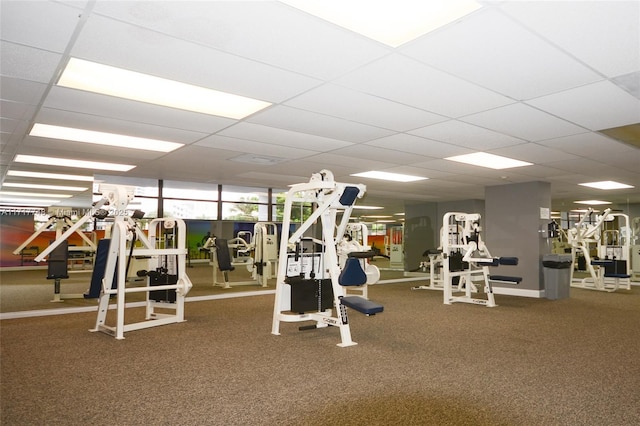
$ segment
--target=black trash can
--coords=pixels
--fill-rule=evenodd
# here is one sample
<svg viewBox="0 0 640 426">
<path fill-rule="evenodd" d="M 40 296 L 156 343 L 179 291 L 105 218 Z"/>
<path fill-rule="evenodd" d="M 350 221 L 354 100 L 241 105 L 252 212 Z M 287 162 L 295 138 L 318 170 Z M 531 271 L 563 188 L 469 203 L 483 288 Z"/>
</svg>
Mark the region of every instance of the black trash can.
<svg viewBox="0 0 640 426">
<path fill-rule="evenodd" d="M 572 256 L 561 254 L 549 254 L 543 256 L 543 274 L 545 290 L 545 298 L 553 300 L 567 298 L 569 297 L 570 287 Z"/>
</svg>

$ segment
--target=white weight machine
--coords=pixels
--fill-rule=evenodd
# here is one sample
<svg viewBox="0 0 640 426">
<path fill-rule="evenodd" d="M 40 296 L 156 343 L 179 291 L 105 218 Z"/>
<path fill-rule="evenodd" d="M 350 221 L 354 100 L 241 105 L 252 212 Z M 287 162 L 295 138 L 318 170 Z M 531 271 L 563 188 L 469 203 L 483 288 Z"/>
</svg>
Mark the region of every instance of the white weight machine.
<svg viewBox="0 0 640 426">
<path fill-rule="evenodd" d="M 615 292 L 621 285 L 629 291 L 631 274 L 630 265 L 630 258 L 631 252 L 630 237 L 620 238 L 619 234 L 604 232 L 604 224 L 608 221 L 612 221 L 617 217 L 625 221 L 624 228 L 629 229 L 629 216 L 619 213 L 612 213 L 608 207 L 601 215 L 597 215 L 595 222 L 591 224 L 587 222 L 593 213 L 593 209 L 589 208 L 587 212 L 576 225 L 567 232 L 568 241 L 571 246 L 572 262 L 570 283 L 572 287 L 609 292 Z M 581 279 L 573 277 L 579 253 L 583 255 L 589 276 Z M 594 248 L 598 258 L 593 260 L 590 252 Z M 607 240 L 603 245 L 603 235 Z M 611 241 L 618 244 L 607 244 Z M 612 238 L 608 235 L 618 235 Z"/>
<path fill-rule="evenodd" d="M 13 253 L 17 255 L 43 232 L 55 224 L 56 239 L 44 250 L 35 257 L 34 261 L 39 263 L 55 252 L 56 262 L 57 266 L 53 264 L 54 260 L 50 258 L 48 266 L 49 270 L 47 279 L 55 279 L 54 290 L 54 297 L 52 302 L 60 302 L 66 299 L 84 298 L 82 294 L 62 294 L 61 289 L 60 280 L 68 277 L 67 272 L 68 252 L 72 251 L 96 253 L 97 248 L 96 244 L 83 233 L 80 229 L 86 222 L 92 220 L 97 212 L 109 200 L 99 200 L 85 215 L 74 223 L 69 216 L 64 213 L 73 209 L 60 208 L 49 208 L 50 216 L 49 220 L 20 245 Z M 84 246 L 69 246 L 67 241 L 74 233 L 81 237 L 85 244 Z M 59 252 L 62 249 L 64 253 Z"/>
<path fill-rule="evenodd" d="M 268 287 L 268 279 L 273 279 L 277 277 L 278 257 L 277 232 L 277 227 L 275 223 L 267 222 L 259 222 L 254 225 L 254 231 L 251 243 L 251 247 L 253 251 L 253 262 L 252 277 L 263 287 Z"/>
<path fill-rule="evenodd" d="M 272 334 L 280 335 L 280 322 L 300 322 L 315 321 L 314 325 L 300 328 L 305 329 L 333 326 L 340 328 L 341 341 L 338 346 L 345 347 L 357 344 L 352 341 L 347 312 L 347 306 L 369 316 L 383 311 L 383 306 L 359 296 L 347 296 L 344 286 L 365 284 L 367 279 L 358 256 L 360 252 L 352 252 L 344 267 L 340 267 L 337 248 L 344 236 L 356 199 L 362 197 L 366 190 L 366 186 L 335 182 L 332 173 L 326 169 L 312 175 L 308 183 L 294 184 L 287 193 L 284 210 L 272 328 Z M 316 210 L 290 235 L 292 205 L 299 202 L 312 203 Z M 309 231 L 313 232 L 319 220 L 322 233 L 321 239 L 303 236 Z M 304 242 L 311 242 L 312 252 L 304 251 Z M 339 213 L 341 217 L 337 223 Z"/>
<path fill-rule="evenodd" d="M 210 250 L 210 263 L 213 268 L 213 286 L 220 286 L 225 289 L 229 289 L 236 285 L 247 285 L 258 284 L 264 287 L 268 287 L 268 279 L 275 278 L 275 273 L 277 262 L 277 229 L 274 223 L 255 223 L 253 237 L 249 231 L 240 231 L 235 238 L 228 240 L 221 239 L 214 236 L 207 239 L 203 248 Z M 238 281 L 230 282 L 228 273 L 237 267 L 245 267 L 255 281 Z M 218 269 L 223 273 L 223 283 L 218 280 Z"/>
<path fill-rule="evenodd" d="M 193 285 L 186 274 L 186 225 L 181 219 L 166 218 L 154 219 L 149 225 L 148 237 L 137 225 L 135 221 L 124 214 L 129 202 L 133 197 L 133 187 L 101 184 L 99 189 L 102 194 L 102 204 L 108 204 L 114 217 L 100 296 L 99 297 L 96 324 L 90 331 L 100 331 L 111 335 L 118 339 L 124 339 L 124 332 L 184 321 L 184 299 Z M 146 285 L 127 288 L 127 256 L 141 256 L 149 258 Z M 126 294 L 146 292 L 146 310 L 145 321 L 135 323 L 125 324 Z M 106 324 L 111 296 L 116 296 L 116 322 L 113 327 Z M 135 247 L 136 240 L 142 243 L 142 248 Z"/>
<path fill-rule="evenodd" d="M 412 289 L 443 290 L 444 305 L 459 302 L 483 305 L 490 307 L 496 306 L 491 282 L 499 282 L 511 284 L 519 284 L 523 278 L 503 275 L 490 275 L 489 268 L 501 265 L 517 265 L 518 259 L 514 257 L 493 258 L 481 237 L 481 215 L 477 213 L 447 212 L 443 217 L 443 224 L 440 234 L 441 244 L 439 248 L 428 252 L 430 259 L 430 284 L 426 286 L 419 286 Z M 473 293 L 478 293 L 476 282 L 482 283 L 486 299 L 482 299 L 472 296 Z M 440 274 L 436 271 L 439 266 Z"/>
</svg>

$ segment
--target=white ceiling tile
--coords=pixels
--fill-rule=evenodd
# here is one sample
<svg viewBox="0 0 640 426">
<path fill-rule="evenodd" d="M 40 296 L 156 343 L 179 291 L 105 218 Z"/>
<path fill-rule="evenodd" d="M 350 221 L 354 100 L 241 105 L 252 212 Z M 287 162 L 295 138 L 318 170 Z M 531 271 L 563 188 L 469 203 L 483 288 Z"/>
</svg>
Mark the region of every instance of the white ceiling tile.
<svg viewBox="0 0 640 426">
<path fill-rule="evenodd" d="M 610 77 L 626 74 L 640 69 L 640 1 L 584 1 L 576 8 L 576 2 L 548 1 L 531 1 L 529 2 L 505 2 L 500 6 L 505 12 L 550 41 L 592 67 Z"/>
<path fill-rule="evenodd" d="M 394 133 L 390 130 L 363 124 L 302 110 L 285 106 L 274 106 L 250 116 L 246 121 L 271 127 L 280 128 L 297 132 L 307 133 L 332 139 L 342 140 L 359 143 L 389 135 Z"/>
<path fill-rule="evenodd" d="M 0 79 L 0 98 L 6 100 L 34 105 L 37 105 L 40 101 L 47 87 L 46 84 L 15 78 L 2 76 Z"/>
<path fill-rule="evenodd" d="M 388 49 L 380 44 L 280 3 L 268 1 L 256 2 L 190 2 L 188 8 L 181 2 L 137 2 L 133 3 L 117 2 L 99 2 L 94 11 L 184 39 L 211 46 L 247 58 L 306 75 L 326 79 L 334 78 L 350 70 L 388 53 Z"/>
<path fill-rule="evenodd" d="M 298 96 L 284 103 L 286 105 L 323 114 L 334 116 L 361 123 L 373 125 L 397 131 L 405 131 L 444 120 L 444 117 L 398 103 L 331 84 L 326 84 Z"/>
<path fill-rule="evenodd" d="M 409 133 L 423 137 L 476 150 L 489 150 L 506 146 L 524 143 L 524 140 L 467 123 L 455 120 L 448 121 L 435 124 L 411 131 Z"/>
<path fill-rule="evenodd" d="M 7 118 L 18 120 L 30 120 L 37 108 L 33 105 L 23 103 L 0 100 L 0 111 L 2 111 L 2 117 Z"/>
<path fill-rule="evenodd" d="M 249 140 L 214 135 L 203 139 L 194 145 L 206 147 L 231 150 L 240 152 L 266 156 L 293 159 L 302 158 L 317 154 L 317 151 L 295 148 L 267 143 L 258 142 Z"/>
<path fill-rule="evenodd" d="M 608 137 L 598 133 L 590 132 L 584 133 L 558 138 L 537 142 L 540 144 L 558 150 L 584 157 L 603 158 L 607 158 L 608 154 L 613 153 L 618 153 L 625 154 L 635 149 L 634 147 L 613 141 Z"/>
<path fill-rule="evenodd" d="M 353 173 L 374 170 L 383 170 L 397 165 L 395 163 L 378 160 L 373 160 L 349 157 L 330 153 L 325 154 L 319 154 L 306 159 L 307 162 L 312 163 L 319 164 L 322 168 L 333 168 L 334 165 L 348 168 Z"/>
<path fill-rule="evenodd" d="M 338 84 L 394 101 L 449 117 L 458 117 L 512 103 L 511 99 L 420 63 L 415 60 L 396 54 L 392 54 L 358 69 L 336 80 Z"/>
<path fill-rule="evenodd" d="M 468 151 L 456 146 L 408 134 L 397 134 L 381 138 L 366 143 L 363 145 L 387 148 L 391 148 L 395 150 L 416 154 L 429 157 L 440 158 L 467 153 Z"/>
<path fill-rule="evenodd" d="M 352 145 L 352 143 L 344 141 L 303 133 L 251 123 L 245 122 L 240 122 L 219 132 L 217 134 L 230 137 L 264 142 L 272 144 L 297 148 L 301 148 L 318 152 L 324 152 Z"/>
<path fill-rule="evenodd" d="M 3 76 L 43 83 L 49 83 L 55 76 L 58 65 L 62 59 L 60 54 L 3 41 L 0 44 L 0 62 L 3 66 L 1 71 Z"/>
<path fill-rule="evenodd" d="M 468 116 L 461 119 L 462 121 L 529 141 L 536 141 L 565 136 L 584 132 L 584 129 L 560 118 L 551 115 L 527 105 L 521 103 L 517 103 L 492 110 Z"/>
<path fill-rule="evenodd" d="M 601 76 L 494 9 L 489 9 L 475 14 L 456 25 L 451 25 L 429 35 L 421 38 L 401 49 L 402 52 L 437 68 L 519 100 L 528 99 L 599 80 Z"/>
<path fill-rule="evenodd" d="M 38 1 L 3 1 L 1 5 L 0 22 L 0 35 L 3 40 L 34 47 L 49 51 L 63 53 L 69 43 L 76 26 L 80 21 L 78 9 L 73 8 L 52 2 Z M 24 30 L 29 27 L 29 31 Z"/>
<path fill-rule="evenodd" d="M 601 130 L 640 122 L 640 99 L 636 98 L 609 81 L 603 81 L 531 100 L 526 103 L 541 109 L 592 130 Z"/>
<path fill-rule="evenodd" d="M 398 150 L 373 146 L 357 145 L 352 146 L 332 151 L 331 154 L 343 156 L 349 158 L 353 161 L 370 160 L 375 160 L 384 159 L 385 162 L 397 165 L 405 165 L 428 160 L 431 158 L 412 153 L 404 152 Z"/>
</svg>

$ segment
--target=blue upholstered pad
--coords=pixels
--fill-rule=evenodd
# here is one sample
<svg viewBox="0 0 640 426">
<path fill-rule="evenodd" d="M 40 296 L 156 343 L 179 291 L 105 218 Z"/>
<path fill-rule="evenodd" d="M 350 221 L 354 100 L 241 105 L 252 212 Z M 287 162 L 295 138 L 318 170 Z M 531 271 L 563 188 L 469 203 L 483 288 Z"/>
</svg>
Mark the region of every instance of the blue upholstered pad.
<svg viewBox="0 0 640 426">
<path fill-rule="evenodd" d="M 367 277 L 360 263 L 359 258 L 351 257 L 346 259 L 345 265 L 339 276 L 338 280 L 340 285 L 345 286 L 360 286 L 366 283 Z"/>
<path fill-rule="evenodd" d="M 383 312 L 383 306 L 371 301 L 358 296 L 345 296 L 340 299 L 342 304 L 346 306 L 356 310 L 364 314 L 369 315 L 373 315 L 377 313 Z"/>
<path fill-rule="evenodd" d="M 516 257 L 500 257 L 499 259 L 499 263 L 502 265 L 518 265 L 518 258 Z"/>
</svg>

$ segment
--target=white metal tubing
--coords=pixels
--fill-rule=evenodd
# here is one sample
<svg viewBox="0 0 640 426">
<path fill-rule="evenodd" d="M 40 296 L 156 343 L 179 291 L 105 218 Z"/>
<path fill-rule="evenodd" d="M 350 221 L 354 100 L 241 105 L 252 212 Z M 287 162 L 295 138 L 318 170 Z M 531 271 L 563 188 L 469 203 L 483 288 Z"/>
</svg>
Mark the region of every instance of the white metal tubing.
<svg viewBox="0 0 640 426">
<path fill-rule="evenodd" d="M 63 241 L 67 239 L 74 233 L 86 222 L 92 218 L 92 210 L 87 213 L 72 226 L 66 231 L 34 259 L 36 262 L 40 262 L 54 250 Z M 94 209 L 100 208 L 108 200 L 102 199 L 95 205 Z"/>
</svg>

